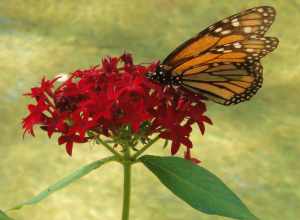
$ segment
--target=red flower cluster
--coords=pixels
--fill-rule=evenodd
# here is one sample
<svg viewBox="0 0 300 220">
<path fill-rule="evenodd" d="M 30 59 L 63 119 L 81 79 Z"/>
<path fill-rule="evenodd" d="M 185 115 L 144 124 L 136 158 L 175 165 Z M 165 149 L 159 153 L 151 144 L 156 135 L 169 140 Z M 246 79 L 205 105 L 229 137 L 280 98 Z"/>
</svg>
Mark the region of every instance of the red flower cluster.
<svg viewBox="0 0 300 220">
<path fill-rule="evenodd" d="M 102 66 L 97 66 L 84 70 L 78 70 L 72 73 L 67 80 L 59 84 L 59 77 L 52 80 L 42 79 L 40 86 L 32 88 L 30 93 L 25 94 L 35 99 L 36 103 L 28 105 L 29 115 L 23 119 L 24 133 L 29 133 L 34 136 L 33 127 L 39 124 L 43 130 L 47 131 L 50 138 L 53 133 L 59 133 L 58 143 L 66 145 L 67 154 L 72 155 L 73 143 L 85 143 L 92 138 L 89 133 L 106 136 L 113 139 L 123 126 L 129 126 L 132 134 L 137 134 L 144 140 L 154 133 L 159 133 L 161 138 L 172 141 L 171 151 L 172 155 L 177 153 L 181 144 L 186 147 L 185 158 L 194 160 L 189 153 L 193 145 L 189 138 L 193 124 L 197 123 L 203 135 L 205 129 L 204 122 L 211 123 L 210 119 L 204 115 L 206 108 L 200 97 L 187 91 L 170 87 L 165 87 L 146 78 L 145 74 L 156 69 L 157 62 L 148 66 L 134 65 L 130 54 L 124 54 L 123 56 L 103 59 Z"/>
</svg>

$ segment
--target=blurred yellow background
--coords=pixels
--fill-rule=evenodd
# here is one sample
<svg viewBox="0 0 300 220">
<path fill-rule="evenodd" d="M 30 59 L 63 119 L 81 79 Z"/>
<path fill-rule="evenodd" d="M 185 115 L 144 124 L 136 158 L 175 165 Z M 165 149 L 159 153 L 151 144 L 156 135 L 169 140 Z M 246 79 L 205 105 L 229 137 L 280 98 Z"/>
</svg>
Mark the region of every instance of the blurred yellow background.
<svg viewBox="0 0 300 220">
<path fill-rule="evenodd" d="M 206 135 L 202 136 L 196 127 L 193 133 L 194 152 L 203 162 L 201 164 L 216 174 L 229 186 L 233 189 L 255 214 L 265 220 L 283 219 L 288 220 L 300 219 L 299 159 L 300 155 L 300 119 L 299 115 L 300 103 L 300 45 L 300 0 L 283 1 L 285 0 L 270 1 L 164 0 L 141 1 L 137 0 L 92 0 L 88 1 L 80 0 L 0 0 L 0 6 L 0 130 L 0 209 L 6 209 L 34 195 L 55 181 L 86 163 L 109 155 L 103 148 L 89 144 L 75 146 L 73 157 L 68 157 L 63 147 L 58 145 L 55 139 L 49 140 L 44 132 L 37 132 L 37 138 L 28 137 L 22 140 L 21 119 L 26 115 L 26 105 L 30 101 L 21 94 L 38 84 L 42 76 L 52 77 L 58 73 L 68 72 L 98 64 L 102 57 L 108 55 L 120 55 L 125 51 L 133 53 L 137 63 L 162 59 L 179 44 L 214 22 L 245 9 L 261 5 L 271 5 L 277 9 L 277 18 L 267 35 L 279 37 L 280 41 L 279 48 L 263 60 L 264 70 L 264 86 L 251 101 L 232 107 L 225 107 L 209 103 L 208 113 L 215 125 L 207 127 Z M 120 220 L 122 197 L 122 168 L 117 164 L 109 164 L 94 172 L 35 206 L 28 207 L 8 214 L 19 220 L 96 220 L 103 219 Z M 220 220 L 225 218 L 202 214 L 192 209 L 160 184 L 156 177 L 140 165 L 135 165 L 133 172 L 133 180 L 131 220 L 161 219 L 166 220 Z M 149 153 L 161 155 L 169 155 L 169 149 L 162 149 L 162 144 L 157 144 Z"/>
</svg>

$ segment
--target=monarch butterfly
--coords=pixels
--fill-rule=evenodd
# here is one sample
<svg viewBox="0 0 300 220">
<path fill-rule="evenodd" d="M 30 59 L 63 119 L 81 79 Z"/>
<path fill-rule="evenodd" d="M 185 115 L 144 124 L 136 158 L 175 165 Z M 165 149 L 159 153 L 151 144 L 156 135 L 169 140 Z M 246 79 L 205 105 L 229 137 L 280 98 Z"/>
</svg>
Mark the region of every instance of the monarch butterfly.
<svg viewBox="0 0 300 220">
<path fill-rule="evenodd" d="M 250 99 L 258 90 L 261 87 L 263 79 L 262 74 L 263 68 L 259 60 L 277 47 L 279 42 L 277 38 L 273 37 L 264 37 L 264 35 L 274 21 L 276 12 L 274 8 L 269 6 L 261 6 L 246 10 L 215 23 L 182 44 L 169 54 L 157 68 L 155 72 L 148 73 L 146 77 L 166 85 L 175 85 L 201 95 L 212 101 L 225 105 L 237 104 Z"/>
</svg>

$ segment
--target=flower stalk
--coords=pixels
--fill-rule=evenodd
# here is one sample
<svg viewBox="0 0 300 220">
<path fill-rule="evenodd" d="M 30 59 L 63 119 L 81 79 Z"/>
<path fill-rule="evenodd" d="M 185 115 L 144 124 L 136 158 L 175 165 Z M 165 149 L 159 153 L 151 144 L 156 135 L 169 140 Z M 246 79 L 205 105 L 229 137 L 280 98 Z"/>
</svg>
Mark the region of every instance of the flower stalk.
<svg viewBox="0 0 300 220">
<path fill-rule="evenodd" d="M 157 136 L 148 142 L 143 148 L 138 151 L 132 156 L 132 160 L 134 161 L 135 160 L 144 152 L 149 148 L 157 141 L 161 138 L 160 137 L 158 134 Z"/>
<path fill-rule="evenodd" d="M 205 130 L 205 124 L 212 124 L 211 120 L 206 116 L 206 107 L 203 97 L 185 89 L 161 84 L 148 78 L 149 73 L 158 72 L 159 62 L 154 62 L 147 66 L 134 64 L 131 54 L 124 54 L 119 57 L 105 57 L 100 64 L 86 69 L 80 69 L 70 73 L 66 79 L 62 80 L 60 76 L 49 80 L 44 77 L 39 85 L 30 89 L 25 95 L 33 99 L 33 103 L 28 105 L 28 115 L 22 120 L 24 132 L 34 136 L 34 128 L 38 126 L 47 133 L 49 138 L 58 135 L 58 145 L 64 145 L 67 153 L 72 157 L 74 144 L 81 144 L 89 142 L 100 144 L 112 154 L 115 161 L 119 162 L 123 167 L 124 174 L 123 185 L 123 203 L 122 220 L 129 220 L 131 181 L 131 169 L 132 165 L 142 161 L 144 152 L 160 139 L 165 140 L 164 147 L 169 146 L 172 155 L 178 154 L 180 147 L 185 147 L 184 158 L 195 163 L 201 162 L 190 154 L 193 146 L 191 139 L 192 126 L 196 124 L 203 135 Z"/>
<path fill-rule="evenodd" d="M 130 148 L 128 147 L 127 146 L 124 153 L 123 168 L 124 172 L 123 193 L 123 205 L 122 216 L 122 220 L 128 220 L 129 218 L 130 201 L 131 185 L 131 170 L 132 162 L 130 156 Z"/>
<path fill-rule="evenodd" d="M 47 133 L 49 138 L 58 134 L 58 145 L 64 145 L 67 153 L 72 156 L 74 144 L 80 144 L 94 141 L 100 144 L 114 155 L 116 161 L 122 164 L 124 172 L 124 189 L 122 220 L 129 220 L 130 194 L 131 166 L 140 161 L 141 155 L 160 139 L 165 140 L 165 147 L 170 140 L 171 155 L 176 155 L 181 147 L 185 147 L 184 158 L 197 163 L 197 159 L 192 157 L 191 152 L 193 145 L 191 138 L 192 126 L 197 124 L 202 134 L 205 130 L 205 123 L 212 124 L 211 120 L 205 115 L 206 107 L 202 97 L 187 90 L 163 85 L 147 78 L 148 74 L 157 71 L 159 63 L 155 62 L 147 66 L 134 64 L 131 54 L 124 54 L 119 57 L 106 57 L 100 64 L 90 68 L 77 70 L 69 74 L 68 79 L 61 81 L 59 76 L 49 80 L 44 77 L 39 85 L 32 88 L 26 95 L 33 99 L 33 103 L 28 105 L 28 114 L 23 120 L 23 131 L 34 136 L 34 127 L 38 126 Z"/>
<path fill-rule="evenodd" d="M 96 141 L 100 143 L 113 154 L 120 160 L 122 160 L 122 155 L 115 150 L 110 145 L 104 141 L 99 137 L 97 137 Z"/>
</svg>

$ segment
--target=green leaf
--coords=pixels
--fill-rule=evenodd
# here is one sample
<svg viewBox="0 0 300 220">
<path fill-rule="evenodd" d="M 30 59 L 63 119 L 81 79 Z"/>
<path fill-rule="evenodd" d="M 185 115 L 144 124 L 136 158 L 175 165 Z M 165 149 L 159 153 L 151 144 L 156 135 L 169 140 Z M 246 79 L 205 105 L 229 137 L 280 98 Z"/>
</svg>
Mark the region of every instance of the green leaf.
<svg viewBox="0 0 300 220">
<path fill-rule="evenodd" d="M 22 208 L 26 205 L 31 205 L 36 204 L 50 195 L 55 192 L 67 186 L 77 180 L 86 175 L 92 171 L 98 168 L 104 164 L 111 161 L 115 161 L 117 160 L 115 156 L 111 156 L 100 160 L 95 161 L 80 168 L 74 172 L 60 180 L 52 185 L 51 185 L 46 189 L 41 192 L 37 195 L 30 199 L 8 210 L 13 210 Z"/>
<path fill-rule="evenodd" d="M 176 195 L 194 208 L 205 213 L 246 220 L 258 220 L 234 193 L 216 176 L 204 168 L 184 159 L 176 157 L 162 157 L 146 155 L 141 157 L 140 159 L 144 165 L 154 173 L 164 185 L 168 188 Z"/>
<path fill-rule="evenodd" d="M 1 210 L 0 211 L 0 220 L 14 220 L 8 216 Z"/>
</svg>

